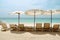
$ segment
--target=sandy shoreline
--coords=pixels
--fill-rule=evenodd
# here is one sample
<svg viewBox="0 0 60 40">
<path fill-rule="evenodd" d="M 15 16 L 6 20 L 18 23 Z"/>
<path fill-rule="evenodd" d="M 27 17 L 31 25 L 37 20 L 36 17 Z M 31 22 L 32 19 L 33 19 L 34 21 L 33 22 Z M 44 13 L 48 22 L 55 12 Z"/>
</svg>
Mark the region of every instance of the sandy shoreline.
<svg viewBox="0 0 60 40">
<path fill-rule="evenodd" d="M 0 31 L 0 40 L 60 40 L 60 32 L 58 33 L 58 32 L 55 33 L 55 32 L 52 33 L 52 32 L 50 33 L 50 32 L 10 32 L 10 31 L 2 32 L 2 31 Z M 33 24 L 27 24 L 27 23 L 25 23 L 25 26 L 33 26 Z M 6 23 L 9 28 L 9 24 L 15 24 L 15 23 L 10 23 L 8 24 L 8 23 Z M 60 23 L 53 23 L 53 24 L 60 24 Z M 1 28 L 1 25 L 0 28 Z M 16 23 L 17 24 L 17 23 Z"/>
<path fill-rule="evenodd" d="M 26 26 L 34 26 L 34 23 L 21 23 L 19 24 L 24 24 Z M 18 26 L 18 23 L 11 23 L 13 22 L 9 23 L 5 22 L 8 24 L 17 24 Z M 52 23 L 52 25 L 56 24 L 60 24 L 60 23 Z M 43 22 L 42 25 L 44 24 Z M 36 24 L 36 23 L 35 22 L 35 24 Z M 51 23 L 50 22 L 50 24 L 51 24 Z"/>
<path fill-rule="evenodd" d="M 35 32 L 37 33 L 33 32 L 35 33 L 25 32 L 20 32 L 16 33 L 18 32 L 14 33 L 13 33 L 9 31 L 3 32 L 0 31 L 0 40 L 60 40 L 60 33 L 55 33 L 43 32 Z"/>
</svg>

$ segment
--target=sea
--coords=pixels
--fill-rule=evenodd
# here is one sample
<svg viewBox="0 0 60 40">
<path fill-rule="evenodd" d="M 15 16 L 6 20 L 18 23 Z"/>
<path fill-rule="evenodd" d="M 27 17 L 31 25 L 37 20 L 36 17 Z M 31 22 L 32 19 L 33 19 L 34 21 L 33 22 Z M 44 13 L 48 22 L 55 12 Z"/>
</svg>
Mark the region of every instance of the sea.
<svg viewBox="0 0 60 40">
<path fill-rule="evenodd" d="M 1 21 L 9 23 L 18 23 L 18 18 L 0 18 L 0 22 Z M 35 18 L 35 23 L 51 23 L 51 18 Z M 20 19 L 20 23 L 34 23 L 34 18 L 20 18 L 19 21 Z M 52 23 L 60 23 L 60 18 L 52 18 Z"/>
</svg>

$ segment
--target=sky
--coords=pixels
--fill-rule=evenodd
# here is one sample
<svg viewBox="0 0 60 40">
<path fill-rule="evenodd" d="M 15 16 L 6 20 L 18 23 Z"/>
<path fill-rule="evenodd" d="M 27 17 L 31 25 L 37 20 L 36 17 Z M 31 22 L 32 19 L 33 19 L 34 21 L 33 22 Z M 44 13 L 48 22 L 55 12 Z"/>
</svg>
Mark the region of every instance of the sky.
<svg viewBox="0 0 60 40">
<path fill-rule="evenodd" d="M 26 10 L 33 9 L 40 9 L 47 10 L 60 9 L 60 0 L 0 0 L 0 18 L 13 18 L 18 16 L 14 15 L 10 15 L 10 12 L 18 11 L 22 11 L 25 12 Z M 28 17 L 28 18 L 33 16 L 29 16 L 25 14 L 21 14 L 21 17 Z M 60 18 L 59 14 L 55 15 L 53 15 L 53 18 Z M 41 17 L 42 19 L 42 17 L 46 18 L 49 17 L 47 18 L 51 17 L 49 16 L 44 15 L 46 16 L 43 15 L 38 16 Z"/>
</svg>

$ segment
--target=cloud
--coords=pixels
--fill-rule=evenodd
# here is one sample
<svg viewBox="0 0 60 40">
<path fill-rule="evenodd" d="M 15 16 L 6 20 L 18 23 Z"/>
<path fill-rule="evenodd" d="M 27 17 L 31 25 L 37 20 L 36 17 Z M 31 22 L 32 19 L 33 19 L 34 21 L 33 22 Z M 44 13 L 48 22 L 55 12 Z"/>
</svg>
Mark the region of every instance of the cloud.
<svg viewBox="0 0 60 40">
<path fill-rule="evenodd" d="M 35 1 L 34 1 L 33 5 L 37 7 L 44 8 L 46 7 L 48 0 L 37 0 Z"/>
<path fill-rule="evenodd" d="M 45 6 L 49 9 L 55 9 L 56 7 L 59 8 L 56 6 L 60 6 L 60 0 L 50 0 L 47 2 L 47 6 Z"/>
<path fill-rule="evenodd" d="M 60 0 L 0 0 L 1 5 L 0 5 L 0 12 L 2 12 L 0 13 L 1 14 L 1 13 L 4 14 L 6 16 L 9 16 L 5 14 L 8 14 L 8 12 L 13 12 L 14 11 L 20 10 L 20 11 L 25 11 L 31 9 L 37 8 L 37 9 L 48 9 L 49 10 L 49 9 L 60 9 Z M 1 16 L 1 15 L 0 15 Z M 24 17 L 25 17 L 25 16 Z"/>
</svg>

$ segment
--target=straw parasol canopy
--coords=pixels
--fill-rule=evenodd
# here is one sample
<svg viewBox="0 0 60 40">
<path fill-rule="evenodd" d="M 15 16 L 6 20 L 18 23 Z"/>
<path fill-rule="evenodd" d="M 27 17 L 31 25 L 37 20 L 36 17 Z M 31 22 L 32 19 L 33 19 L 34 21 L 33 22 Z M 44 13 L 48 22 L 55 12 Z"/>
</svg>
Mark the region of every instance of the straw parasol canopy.
<svg viewBox="0 0 60 40">
<path fill-rule="evenodd" d="M 15 11 L 11 13 L 14 14 L 18 15 L 18 26 L 20 23 L 20 14 L 21 14 L 25 13 L 21 11 Z"/>
<path fill-rule="evenodd" d="M 28 10 L 24 13 L 27 15 L 34 16 L 34 28 L 35 26 L 35 16 L 37 15 L 41 15 L 45 12 L 43 10 L 35 9 L 30 9 L 32 10 Z"/>
<path fill-rule="evenodd" d="M 51 28 L 52 26 L 52 15 L 59 14 L 60 14 L 60 10 L 49 10 L 45 11 L 43 15 L 51 15 Z"/>
<path fill-rule="evenodd" d="M 51 15 L 51 11 L 53 15 L 58 14 L 60 14 L 60 10 L 48 10 L 43 12 L 45 13 L 42 15 Z"/>
<path fill-rule="evenodd" d="M 55 10 L 55 13 L 60 14 L 60 10 Z"/>
<path fill-rule="evenodd" d="M 44 11 L 43 10 L 35 9 L 30 9 L 32 10 L 28 10 L 24 13 L 31 16 L 37 15 L 39 15 L 43 14 Z"/>
<path fill-rule="evenodd" d="M 44 14 L 42 15 L 51 15 L 51 11 L 53 15 L 54 13 L 55 15 L 55 10 L 48 10 L 44 11 Z"/>
</svg>

